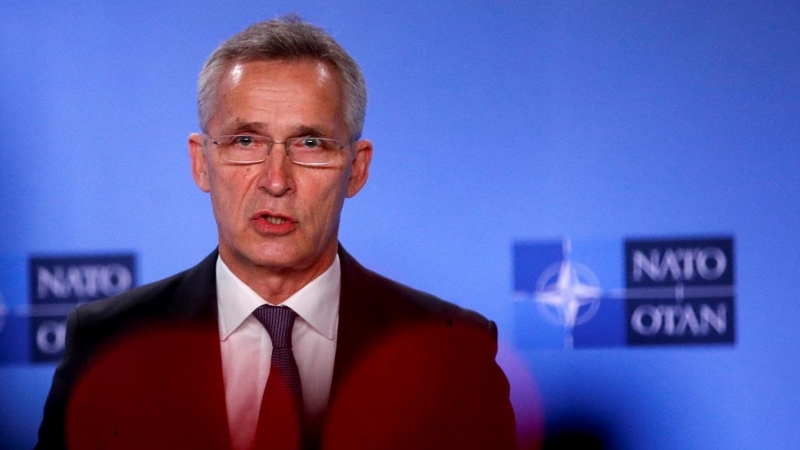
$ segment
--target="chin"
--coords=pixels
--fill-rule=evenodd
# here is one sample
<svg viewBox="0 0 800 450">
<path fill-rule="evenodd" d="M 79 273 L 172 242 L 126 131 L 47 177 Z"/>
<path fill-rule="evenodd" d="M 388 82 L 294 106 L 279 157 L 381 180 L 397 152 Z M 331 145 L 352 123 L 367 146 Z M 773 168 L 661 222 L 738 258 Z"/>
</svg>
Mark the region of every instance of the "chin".
<svg viewBox="0 0 800 450">
<path fill-rule="evenodd" d="M 288 250 L 281 252 L 272 251 L 266 252 L 261 252 L 250 259 L 254 265 L 267 268 L 282 269 L 287 269 L 299 266 L 303 259 L 301 255 L 297 255 L 294 251 Z"/>
</svg>

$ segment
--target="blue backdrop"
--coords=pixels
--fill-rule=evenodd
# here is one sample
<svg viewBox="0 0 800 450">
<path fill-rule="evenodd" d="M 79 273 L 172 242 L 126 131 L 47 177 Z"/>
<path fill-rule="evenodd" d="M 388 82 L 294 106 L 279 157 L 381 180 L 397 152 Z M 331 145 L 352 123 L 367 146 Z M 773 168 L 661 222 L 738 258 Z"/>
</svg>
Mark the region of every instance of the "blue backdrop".
<svg viewBox="0 0 800 450">
<path fill-rule="evenodd" d="M 195 82 L 202 62 L 217 45 L 252 22 L 293 11 L 330 31 L 363 67 L 370 94 L 365 134 L 375 145 L 372 173 L 364 192 L 346 203 L 340 240 L 363 264 L 398 280 L 476 310 L 499 322 L 502 346 L 500 358 L 513 382 L 515 405 L 526 419 L 542 419 L 549 433 L 571 424 L 597 431 L 612 448 L 788 448 L 800 440 L 798 287 L 800 197 L 800 6 L 792 2 L 581 2 L 577 1 L 303 2 L 197 1 L 177 5 L 159 1 L 121 2 L 6 0 L 0 4 L 0 290 L 8 310 L 27 303 L 26 262 L 29 255 L 111 252 L 136 252 L 140 284 L 156 280 L 193 265 L 215 247 L 216 231 L 208 199 L 191 180 L 185 138 L 196 129 Z M 621 243 L 624 237 L 734 235 L 736 247 L 736 345 L 543 351 L 516 347 L 514 338 L 513 243 L 570 236 L 576 241 Z M 8 448 L 31 447 L 54 368 L 52 364 L 0 366 L 0 442 Z"/>
</svg>

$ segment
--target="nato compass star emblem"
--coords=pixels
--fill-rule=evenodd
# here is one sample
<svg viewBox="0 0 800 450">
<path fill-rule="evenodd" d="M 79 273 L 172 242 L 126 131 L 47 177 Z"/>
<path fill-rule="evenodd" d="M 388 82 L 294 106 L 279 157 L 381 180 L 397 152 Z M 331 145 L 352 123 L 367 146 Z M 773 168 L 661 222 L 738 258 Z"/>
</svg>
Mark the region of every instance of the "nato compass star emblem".
<svg viewBox="0 0 800 450">
<path fill-rule="evenodd" d="M 600 300 L 602 293 L 599 282 L 595 274 L 585 265 L 571 261 L 569 257 L 570 247 L 570 241 L 565 239 L 563 252 L 564 256 L 561 262 L 554 264 L 543 271 L 537 281 L 534 299 L 541 314 L 553 323 L 565 327 L 565 348 L 569 349 L 573 348 L 573 330 L 575 326 L 588 322 L 596 313 L 600 305 Z"/>
</svg>

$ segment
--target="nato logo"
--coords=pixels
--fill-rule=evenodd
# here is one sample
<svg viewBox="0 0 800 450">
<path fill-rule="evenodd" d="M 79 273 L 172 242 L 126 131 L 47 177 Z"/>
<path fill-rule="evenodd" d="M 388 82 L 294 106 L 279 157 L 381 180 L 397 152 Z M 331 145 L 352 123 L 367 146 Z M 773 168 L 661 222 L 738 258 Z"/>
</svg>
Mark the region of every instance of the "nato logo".
<svg viewBox="0 0 800 450">
<path fill-rule="evenodd" d="M 66 333 L 66 318 L 69 312 L 79 304 L 112 296 L 129 289 L 135 285 L 135 256 L 131 254 L 109 254 L 105 255 L 71 256 L 59 257 L 31 257 L 28 264 L 29 274 L 29 293 L 28 328 L 30 348 L 30 361 L 35 362 L 57 362 L 63 353 Z"/>
<path fill-rule="evenodd" d="M 575 244 L 569 239 L 546 241 L 519 242 L 514 245 L 515 334 L 519 348 L 580 348 L 659 345 L 708 344 L 727 344 L 735 342 L 733 238 L 707 238 L 703 239 L 628 239 L 621 246 L 619 241 L 588 241 Z"/>
<path fill-rule="evenodd" d="M 613 295 L 614 278 L 607 269 L 607 258 L 614 255 L 613 246 L 592 244 L 573 249 L 570 239 L 548 241 L 521 242 L 514 245 L 515 334 L 518 345 L 522 348 L 558 348 L 603 347 L 625 345 L 623 300 Z"/>
<path fill-rule="evenodd" d="M 730 237 L 706 239 L 656 240 L 626 240 L 625 247 L 627 342 L 631 345 L 709 344 L 731 344 L 735 343 L 734 276 L 734 264 L 733 241 Z"/>
</svg>

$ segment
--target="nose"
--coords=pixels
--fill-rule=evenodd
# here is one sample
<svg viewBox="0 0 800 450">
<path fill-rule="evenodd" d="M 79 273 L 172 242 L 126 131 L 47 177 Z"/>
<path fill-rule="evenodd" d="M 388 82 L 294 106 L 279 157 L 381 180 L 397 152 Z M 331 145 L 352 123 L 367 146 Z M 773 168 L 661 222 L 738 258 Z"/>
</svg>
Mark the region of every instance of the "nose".
<svg viewBox="0 0 800 450">
<path fill-rule="evenodd" d="M 284 195 L 293 190 L 294 186 L 293 173 L 295 164 L 291 160 L 285 146 L 287 144 L 280 142 L 274 142 L 265 161 L 261 165 L 262 174 L 259 179 L 259 188 L 264 190 L 273 196 L 279 197 Z M 275 147 L 283 146 L 279 148 Z"/>
</svg>

